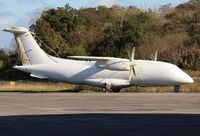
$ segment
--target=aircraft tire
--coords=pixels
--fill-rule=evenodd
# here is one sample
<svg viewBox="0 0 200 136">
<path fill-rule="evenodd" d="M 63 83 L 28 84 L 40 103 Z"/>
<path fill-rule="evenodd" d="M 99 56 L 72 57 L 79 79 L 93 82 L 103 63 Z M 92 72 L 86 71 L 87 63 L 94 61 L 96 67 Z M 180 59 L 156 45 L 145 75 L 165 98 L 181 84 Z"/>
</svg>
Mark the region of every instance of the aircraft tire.
<svg viewBox="0 0 200 136">
<path fill-rule="evenodd" d="M 117 93 L 119 93 L 121 89 L 113 89 L 112 92 Z"/>
<path fill-rule="evenodd" d="M 178 86 L 174 86 L 174 93 L 181 93 L 181 90 L 180 85 L 176 85 Z"/>
</svg>

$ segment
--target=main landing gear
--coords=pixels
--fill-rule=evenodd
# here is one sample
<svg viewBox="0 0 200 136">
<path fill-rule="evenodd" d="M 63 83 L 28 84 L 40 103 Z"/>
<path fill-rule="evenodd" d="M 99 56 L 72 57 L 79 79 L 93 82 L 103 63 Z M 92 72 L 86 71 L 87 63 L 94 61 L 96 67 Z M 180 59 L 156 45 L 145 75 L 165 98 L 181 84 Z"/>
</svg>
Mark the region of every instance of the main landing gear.
<svg viewBox="0 0 200 136">
<path fill-rule="evenodd" d="M 116 89 L 112 88 L 112 87 L 111 83 L 105 83 L 105 87 L 103 88 L 103 92 L 113 92 L 117 93 L 120 92 L 120 89 Z"/>
<path fill-rule="evenodd" d="M 174 85 L 174 93 L 181 93 L 181 89 L 180 85 L 176 85 L 175 87 Z"/>
<path fill-rule="evenodd" d="M 112 90 L 111 83 L 105 83 L 104 87 L 105 86 L 103 89 L 103 92 L 112 92 Z"/>
</svg>

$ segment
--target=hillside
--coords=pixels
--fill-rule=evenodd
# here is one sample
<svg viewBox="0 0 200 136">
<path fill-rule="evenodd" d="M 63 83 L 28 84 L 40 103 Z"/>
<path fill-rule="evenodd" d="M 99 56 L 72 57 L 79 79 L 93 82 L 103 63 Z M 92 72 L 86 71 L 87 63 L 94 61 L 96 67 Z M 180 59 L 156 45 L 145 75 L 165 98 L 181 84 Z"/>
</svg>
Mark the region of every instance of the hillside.
<svg viewBox="0 0 200 136">
<path fill-rule="evenodd" d="M 77 10 L 68 5 L 56 9 L 52 9 L 43 12 L 41 16 L 37 21 L 35 26 L 32 26 L 36 33 L 42 40 L 59 54 L 60 56 L 65 57 L 69 55 L 87 55 L 104 56 L 127 57 L 127 50 L 130 50 L 134 46 L 136 46 L 137 50 L 136 54 L 138 59 L 151 59 L 157 49 L 159 53 L 159 60 L 167 61 L 178 65 L 182 68 L 187 69 L 199 70 L 200 64 L 200 19 L 200 0 L 192 0 L 192 1 L 173 7 L 170 5 L 164 5 L 156 12 L 151 10 L 145 11 L 132 6 L 126 8 L 124 7 L 114 6 L 110 8 L 100 6 L 96 8 L 85 8 Z"/>
</svg>

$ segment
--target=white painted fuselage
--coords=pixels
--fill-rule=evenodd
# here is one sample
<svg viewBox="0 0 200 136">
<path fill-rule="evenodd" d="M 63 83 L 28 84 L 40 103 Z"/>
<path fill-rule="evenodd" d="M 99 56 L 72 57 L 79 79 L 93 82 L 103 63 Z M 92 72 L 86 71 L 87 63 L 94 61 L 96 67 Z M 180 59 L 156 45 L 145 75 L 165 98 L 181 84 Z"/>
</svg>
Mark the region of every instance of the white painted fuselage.
<svg viewBox="0 0 200 136">
<path fill-rule="evenodd" d="M 176 66 L 175 65 L 163 62 L 155 61 L 137 60 L 136 62 L 138 67 L 139 67 L 136 71 L 136 75 L 129 82 L 128 78 L 129 74 L 129 70 L 113 70 L 102 68 L 95 65 L 99 62 L 91 61 L 64 60 L 65 62 L 45 64 L 34 65 L 20 66 L 16 66 L 15 68 L 29 73 L 54 80 L 70 83 L 81 84 L 86 84 L 100 87 L 104 87 L 106 83 L 111 83 L 113 88 L 121 88 L 129 86 L 161 86 L 172 85 L 170 86 L 192 83 L 194 82 L 192 78 Z M 125 59 L 122 61 L 121 59 L 118 63 L 123 66 L 128 65 L 129 61 Z"/>
</svg>

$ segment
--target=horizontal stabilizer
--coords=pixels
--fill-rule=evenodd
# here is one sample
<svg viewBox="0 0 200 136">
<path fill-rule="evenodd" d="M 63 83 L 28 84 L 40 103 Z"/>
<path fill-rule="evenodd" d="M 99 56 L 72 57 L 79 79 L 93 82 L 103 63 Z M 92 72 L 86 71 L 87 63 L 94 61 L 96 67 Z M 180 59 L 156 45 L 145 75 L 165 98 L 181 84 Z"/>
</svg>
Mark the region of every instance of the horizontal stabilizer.
<svg viewBox="0 0 200 136">
<path fill-rule="evenodd" d="M 12 27 L 11 29 L 9 28 L 4 29 L 3 31 L 14 33 L 24 33 L 28 32 L 28 30 L 24 28 L 20 27 L 16 28 L 17 27 Z"/>
<path fill-rule="evenodd" d="M 35 71 L 35 70 L 34 66 L 28 65 L 24 66 L 15 66 L 12 68 L 19 70 L 29 73 L 31 73 L 30 76 L 33 77 L 41 79 L 46 79 L 49 77 L 44 76 L 41 74 Z"/>
</svg>

